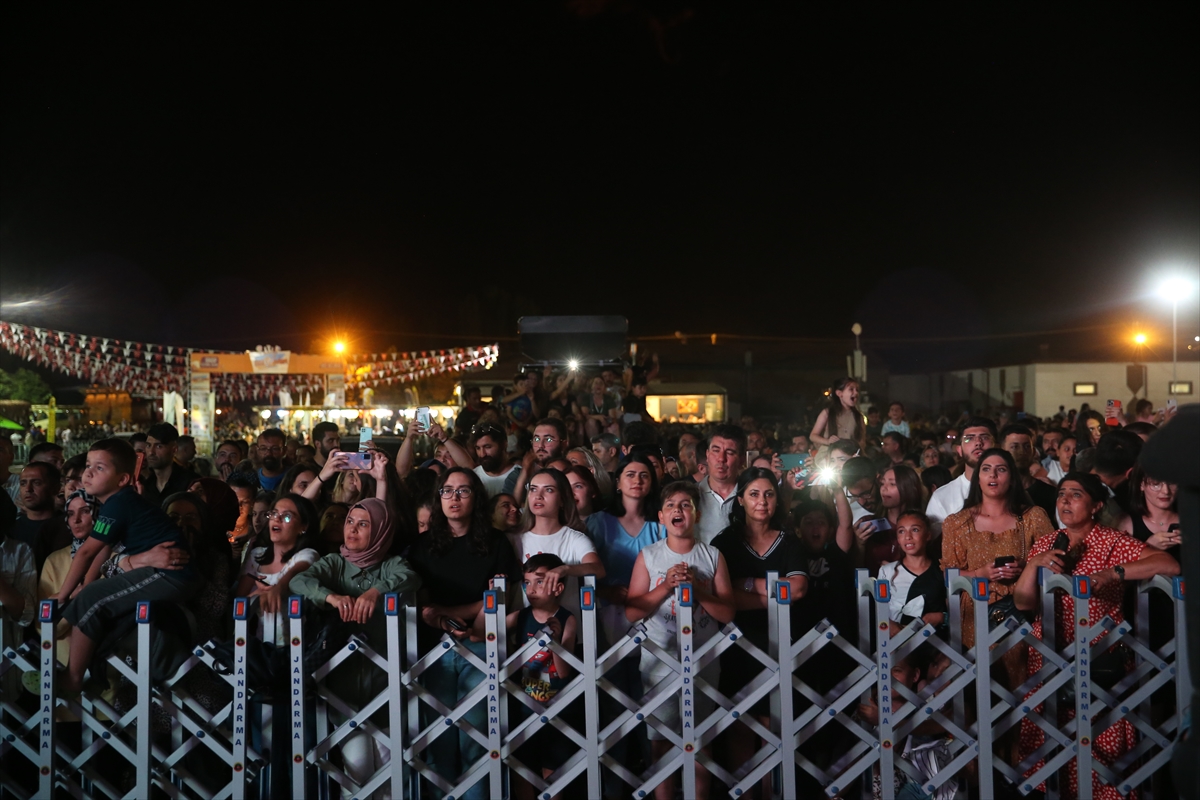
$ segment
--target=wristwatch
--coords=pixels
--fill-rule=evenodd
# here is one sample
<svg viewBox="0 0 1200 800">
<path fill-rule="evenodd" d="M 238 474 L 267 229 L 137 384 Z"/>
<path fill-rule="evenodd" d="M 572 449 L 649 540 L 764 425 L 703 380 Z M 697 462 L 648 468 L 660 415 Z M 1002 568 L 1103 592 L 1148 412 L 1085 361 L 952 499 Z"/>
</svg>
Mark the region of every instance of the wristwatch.
<svg viewBox="0 0 1200 800">
<path fill-rule="evenodd" d="M 745 579 L 743 587 L 745 592 L 750 593 L 755 593 L 755 579 L 751 577 Z"/>
<path fill-rule="evenodd" d="M 1123 565 L 1118 564 L 1113 567 L 1114 572 L 1123 583 L 1126 579 L 1126 572 Z"/>
</svg>

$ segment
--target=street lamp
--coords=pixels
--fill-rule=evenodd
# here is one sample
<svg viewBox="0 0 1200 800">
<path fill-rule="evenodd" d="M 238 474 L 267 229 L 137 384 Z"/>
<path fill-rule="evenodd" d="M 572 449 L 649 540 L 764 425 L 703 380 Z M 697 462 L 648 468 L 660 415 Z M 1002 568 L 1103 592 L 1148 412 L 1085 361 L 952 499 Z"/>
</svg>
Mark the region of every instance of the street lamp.
<svg viewBox="0 0 1200 800">
<path fill-rule="evenodd" d="M 1194 282 L 1178 274 L 1165 279 L 1160 283 L 1158 292 L 1161 297 L 1170 301 L 1172 305 L 1173 315 L 1173 346 L 1172 351 L 1173 361 L 1172 384 L 1177 381 L 1177 310 L 1179 300 L 1188 297 L 1193 287 Z"/>
</svg>

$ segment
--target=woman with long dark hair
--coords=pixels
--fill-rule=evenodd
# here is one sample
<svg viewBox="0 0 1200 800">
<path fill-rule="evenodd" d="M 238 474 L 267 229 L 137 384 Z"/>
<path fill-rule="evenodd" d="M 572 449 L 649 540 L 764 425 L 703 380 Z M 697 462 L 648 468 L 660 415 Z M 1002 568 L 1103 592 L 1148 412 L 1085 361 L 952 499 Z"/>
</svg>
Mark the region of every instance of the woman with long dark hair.
<svg viewBox="0 0 1200 800">
<path fill-rule="evenodd" d="M 898 546 L 896 532 L 901 514 L 910 509 L 923 509 L 926 501 L 923 486 L 917 472 L 908 465 L 892 465 L 881 473 L 877 483 L 874 507 L 879 509 L 882 513 L 861 518 L 855 525 L 855 555 L 857 563 L 869 570 L 874 578 L 882 564 L 898 560 L 903 556 Z"/>
<path fill-rule="evenodd" d="M 1023 486 L 1014 459 L 1008 451 L 993 447 L 984 452 L 972 477 L 963 509 L 947 518 L 943 524 L 941 569 L 959 569 L 962 576 L 988 578 L 990 623 L 994 627 L 1016 611 L 1013 599 L 1016 582 L 1024 568 L 1034 541 L 1055 529 L 1044 510 L 1033 504 Z M 1024 648 L 1012 648 L 1003 658 L 1006 688 L 1014 689 L 1025 679 L 1025 657 Z M 973 647 L 976 639 L 972 600 L 962 596 L 962 639 L 965 647 Z"/>
<path fill-rule="evenodd" d="M 260 618 L 258 635 L 262 637 L 263 623 L 270 614 L 275 624 L 275 645 L 282 645 L 285 640 L 285 629 L 279 614 L 291 579 L 308 568 L 320 558 L 317 546 L 319 519 L 312 502 L 297 494 L 280 495 L 273 503 L 268 515 L 266 532 L 269 540 L 264 546 L 252 548 L 246 556 L 236 590 L 236 597 L 260 597 Z"/>
<path fill-rule="evenodd" d="M 789 510 L 778 502 L 778 489 L 774 473 L 770 469 L 752 468 L 744 471 L 738 478 L 735 503 L 732 508 L 728 527 L 713 540 L 712 545 L 724 556 L 733 590 L 736 624 L 748 641 L 766 652 L 768 647 L 768 598 L 773 589 L 767 582 L 767 572 L 774 571 L 789 582 L 793 601 L 803 598 L 807 590 L 806 557 L 799 538 L 785 528 Z M 761 663 L 740 647 L 733 647 L 722 653 L 719 691 L 727 697 L 732 697 L 749 683 L 762 669 Z M 750 761 L 756 749 L 757 738 L 747 730 L 740 730 L 729 738 L 731 764 L 743 764 Z M 764 725 L 768 724 L 768 701 L 764 698 L 750 710 Z"/>
<path fill-rule="evenodd" d="M 593 515 L 590 528 L 600 560 L 604 565 L 607 574 L 600 580 L 598 593 L 602 601 L 600 619 L 609 642 L 616 641 L 628 628 L 625 612 L 625 603 L 634 563 L 643 548 L 665 538 L 665 530 L 657 518 L 659 488 L 655 466 L 647 454 L 635 453 L 622 463 L 617 473 L 617 488 L 613 502 L 608 509 Z"/>
<path fill-rule="evenodd" d="M 1132 470 L 1129 476 L 1131 513 L 1119 522 L 1119 529 L 1154 548 L 1170 552 L 1177 558 L 1181 539 L 1177 486 L 1148 475 L 1139 463 Z"/>
<path fill-rule="evenodd" d="M 864 446 L 865 428 L 862 415 L 857 408 L 859 386 L 857 380 L 846 377 L 838 380 L 831 389 L 827 406 L 819 414 L 809 435 L 810 441 L 821 446 L 828 446 L 839 440 L 850 440 L 856 443 L 861 450 Z"/>
<path fill-rule="evenodd" d="M 1099 440 L 1107 430 L 1106 423 L 1103 415 L 1096 411 L 1090 409 L 1081 413 L 1077 416 L 1075 431 L 1077 442 L 1077 450 L 1094 447 L 1098 444 Z"/>
<path fill-rule="evenodd" d="M 507 576 L 511 596 L 522 577 L 512 546 L 503 534 L 493 529 L 484 486 L 475 471 L 455 466 L 440 477 L 435 487 L 436 503 L 432 511 L 429 530 L 417 538 L 409 552 L 412 564 L 425 585 L 418 597 L 421 622 L 418 632 L 420 650 L 424 654 L 446 633 L 482 659 L 485 642 L 471 640 L 467 632 L 482 607 L 482 597 L 495 575 Z M 446 655 L 425 673 L 424 686 L 441 702 L 453 708 L 482 681 L 484 675 L 456 651 Z M 442 734 L 427 750 L 427 761 L 448 780 L 455 780 L 483 755 L 483 748 L 463 730 L 456 735 Z M 481 731 L 487 722 L 482 700 L 462 718 Z M 465 798 L 482 798 L 485 792 L 479 783 Z"/>
</svg>

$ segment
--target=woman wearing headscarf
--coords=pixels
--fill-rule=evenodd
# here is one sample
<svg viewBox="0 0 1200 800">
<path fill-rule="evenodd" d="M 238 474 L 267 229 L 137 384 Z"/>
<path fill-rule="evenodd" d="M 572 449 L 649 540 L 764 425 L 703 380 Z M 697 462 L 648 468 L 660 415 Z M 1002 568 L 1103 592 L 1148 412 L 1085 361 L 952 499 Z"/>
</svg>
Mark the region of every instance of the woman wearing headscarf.
<svg viewBox="0 0 1200 800">
<path fill-rule="evenodd" d="M 294 576 L 289 583 L 291 591 L 302 596 L 318 610 L 332 609 L 342 622 L 367 625 L 366 636 L 376 650 L 382 650 L 386 635 L 375 611 L 383 594 L 414 590 L 420 587 L 420 578 L 402 557 L 388 555 L 395 535 L 387 504 L 382 500 L 369 498 L 354 504 L 348 512 L 344 527 L 344 541 L 338 553 L 324 556 L 305 571 Z M 387 675 L 366 658 L 349 658 L 330 674 L 328 683 L 332 691 L 351 707 L 362 707 L 386 686 Z M 390 750 L 365 731 L 358 730 L 342 741 L 342 756 L 347 775 L 360 787 L 390 760 Z M 372 720 L 382 731 L 387 729 L 387 713 L 381 710 Z M 373 794 L 377 799 L 389 796 L 383 789 Z M 343 797 L 352 796 L 344 789 Z"/>
</svg>

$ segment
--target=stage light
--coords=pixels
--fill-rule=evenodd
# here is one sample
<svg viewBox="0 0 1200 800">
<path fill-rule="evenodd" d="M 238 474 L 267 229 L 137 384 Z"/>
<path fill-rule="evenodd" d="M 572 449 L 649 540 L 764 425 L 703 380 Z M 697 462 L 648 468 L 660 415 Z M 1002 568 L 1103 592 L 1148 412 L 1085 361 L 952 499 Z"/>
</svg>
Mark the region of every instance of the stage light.
<svg viewBox="0 0 1200 800">
<path fill-rule="evenodd" d="M 1147 338 L 1146 334 L 1142 333 L 1137 333 L 1133 338 L 1134 342 L 1139 345 L 1143 345 L 1147 342 Z"/>
<path fill-rule="evenodd" d="M 345 349 L 345 343 L 339 340 L 333 344 L 333 348 L 336 353 L 340 354 L 344 353 Z"/>
</svg>

